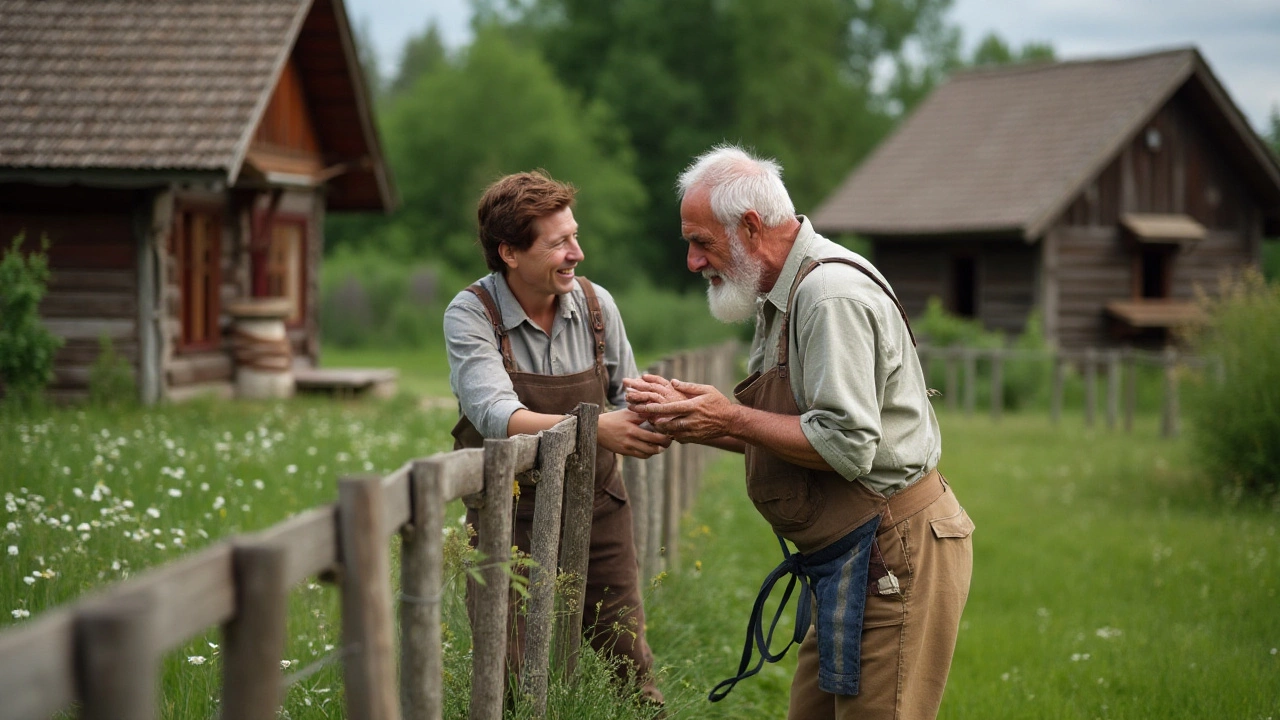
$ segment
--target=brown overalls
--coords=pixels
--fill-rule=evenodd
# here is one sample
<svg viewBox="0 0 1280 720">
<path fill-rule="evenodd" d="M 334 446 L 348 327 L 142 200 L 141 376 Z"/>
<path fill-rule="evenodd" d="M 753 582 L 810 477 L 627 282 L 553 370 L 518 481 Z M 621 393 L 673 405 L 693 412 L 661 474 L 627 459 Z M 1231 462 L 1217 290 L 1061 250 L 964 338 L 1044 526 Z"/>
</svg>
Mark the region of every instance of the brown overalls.
<svg viewBox="0 0 1280 720">
<path fill-rule="evenodd" d="M 660 702 L 662 697 L 652 680 L 652 655 L 645 639 L 645 623 L 632 528 L 632 511 L 614 454 L 597 447 L 594 506 L 584 602 L 583 631 L 597 651 L 628 659 L 631 667 L 619 667 L 621 677 L 633 670 L 645 696 Z M 595 361 L 591 369 L 567 375 L 544 375 L 517 370 L 498 306 L 486 290 L 478 284 L 468 287 L 483 303 L 501 348 L 504 365 L 518 398 L 533 413 L 568 414 L 584 401 L 607 409 L 609 378 L 604 362 L 605 337 L 603 315 L 592 285 L 584 277 L 577 278 L 587 300 L 594 339 Z M 513 544 L 526 554 L 530 550 L 536 486 L 521 486 L 520 498 L 514 503 Z M 525 634 L 525 616 L 515 612 L 515 593 L 508 622 L 514 621 L 515 631 L 508 640 L 507 667 L 519 674 Z M 468 418 L 462 415 L 454 429 L 455 449 L 482 447 L 483 438 Z M 477 527 L 478 512 L 468 509 L 467 523 Z"/>
<path fill-rule="evenodd" d="M 887 499 L 856 481 L 850 481 L 835 472 L 810 470 L 788 462 L 763 448 L 746 445 L 747 492 L 757 508 L 778 534 L 794 543 L 800 553 L 809 554 L 826 547 L 880 514 L 870 565 L 861 640 L 861 688 L 856 696 L 825 693 L 818 688 L 819 660 L 817 632 L 811 626 L 803 642 L 791 692 L 789 719 L 814 720 L 832 718 L 907 719 L 936 717 L 941 700 L 972 572 L 971 522 L 937 469 Z M 788 378 L 788 327 L 796 290 L 806 275 L 822 262 L 848 263 L 870 277 L 893 299 L 892 293 L 871 272 L 847 258 L 830 258 L 803 265 L 791 288 L 781 328 L 777 365 L 764 374 L 756 373 L 739 384 L 734 395 L 745 406 L 780 414 L 800 415 Z"/>
</svg>

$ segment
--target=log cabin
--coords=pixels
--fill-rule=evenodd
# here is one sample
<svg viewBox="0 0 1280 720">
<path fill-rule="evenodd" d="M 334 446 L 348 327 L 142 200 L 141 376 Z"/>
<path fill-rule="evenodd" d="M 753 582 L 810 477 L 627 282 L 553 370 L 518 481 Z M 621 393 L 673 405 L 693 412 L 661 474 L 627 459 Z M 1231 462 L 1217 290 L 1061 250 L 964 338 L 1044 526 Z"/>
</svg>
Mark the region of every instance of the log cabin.
<svg viewBox="0 0 1280 720">
<path fill-rule="evenodd" d="M 201 394 L 232 395 L 235 366 L 228 308 L 247 297 L 283 298 L 290 361 L 301 368 L 319 364 L 318 286 L 326 211 L 391 212 L 396 195 L 373 119 L 373 109 L 342 0 L 233 0 L 228 2 L 0 0 L 0 238 L 7 249 L 20 232 L 29 251 L 47 237 L 52 279 L 40 312 L 47 327 L 63 339 L 50 392 L 56 400 L 83 397 L 103 336 L 132 364 L 141 401 L 177 400 Z"/>
<path fill-rule="evenodd" d="M 874 259 L 912 316 L 922 313 L 930 296 L 938 297 L 946 309 L 1009 335 L 1021 334 L 1032 311 L 1040 312 L 1048 341 L 1065 349 L 1114 345 L 1161 346 L 1176 338 L 1175 327 L 1198 320 L 1197 287 L 1212 294 L 1222 276 L 1260 262 L 1262 238 L 1280 234 L 1280 164 L 1245 119 L 1196 48 L 1182 48 L 1120 58 L 1036 64 L 959 72 L 925 99 L 813 212 L 815 228 L 831 236 L 856 233 L 872 242 Z"/>
</svg>

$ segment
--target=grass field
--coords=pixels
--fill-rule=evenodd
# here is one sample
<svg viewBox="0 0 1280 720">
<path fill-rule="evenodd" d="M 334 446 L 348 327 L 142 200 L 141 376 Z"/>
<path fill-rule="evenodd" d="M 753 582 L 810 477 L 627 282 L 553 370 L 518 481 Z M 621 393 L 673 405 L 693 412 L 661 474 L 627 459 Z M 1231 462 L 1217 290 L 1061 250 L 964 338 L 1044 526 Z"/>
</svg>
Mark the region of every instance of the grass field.
<svg viewBox="0 0 1280 720">
<path fill-rule="evenodd" d="M 1280 508 L 1222 496 L 1195 469 L 1183 443 L 1158 439 L 1155 417 L 1141 417 L 1133 435 L 1083 428 L 1078 416 L 1053 429 L 1041 415 L 1006 415 L 1002 421 L 943 413 L 945 473 L 976 523 L 974 581 L 942 714 L 943 718 L 1280 718 L 1280 535 Z M 415 397 L 386 402 L 205 403 L 121 412 L 63 410 L 33 418 L 0 420 L 0 488 L 5 500 L 0 562 L 0 624 L 8 625 L 234 533 L 265 527 L 303 509 L 334 500 L 338 475 L 392 470 L 408 458 L 447 449 L 452 410 L 422 411 Z M 697 505 L 682 527 L 682 571 L 651 581 L 647 596 L 648 628 L 674 718 L 771 718 L 784 716 L 792 657 L 742 684 L 723 703 L 707 704 L 706 691 L 736 670 L 747 616 L 759 582 L 779 558 L 776 542 L 744 496 L 740 460 L 728 457 L 711 465 Z M 172 653 L 165 663 L 164 718 L 214 717 L 220 674 L 216 630 Z M 333 587 L 309 582 L 293 592 L 286 673 L 306 667 L 338 643 L 340 616 Z M 341 680 L 332 665 L 292 685 L 283 717 L 341 718 Z M 638 717 L 625 703 L 602 702 L 598 676 L 577 692 L 558 687 L 552 710 L 564 718 Z M 466 629 L 459 603 L 450 605 L 450 717 L 461 717 L 465 707 Z"/>
</svg>

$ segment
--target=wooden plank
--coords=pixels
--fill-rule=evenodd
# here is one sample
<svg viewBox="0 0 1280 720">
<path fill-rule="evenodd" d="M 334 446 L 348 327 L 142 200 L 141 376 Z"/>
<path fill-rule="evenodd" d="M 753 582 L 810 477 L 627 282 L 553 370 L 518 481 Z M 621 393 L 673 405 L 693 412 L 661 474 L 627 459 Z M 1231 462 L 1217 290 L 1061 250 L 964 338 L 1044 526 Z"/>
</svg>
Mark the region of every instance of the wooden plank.
<svg viewBox="0 0 1280 720">
<path fill-rule="evenodd" d="M 221 380 L 231 380 L 234 375 L 234 362 L 229 354 L 221 352 L 209 352 L 204 353 L 181 355 L 170 360 L 166 369 L 166 378 L 170 386 L 183 386 Z"/>
<path fill-rule="evenodd" d="M 65 319 L 52 318 L 42 321 L 46 328 L 53 334 L 66 339 L 97 340 L 104 335 L 112 340 L 136 340 L 136 319 Z"/>
<path fill-rule="evenodd" d="M 394 534 L 405 524 L 409 522 L 411 517 L 411 503 L 409 485 L 409 479 L 416 461 L 411 460 L 381 479 L 381 494 L 383 505 L 384 530 L 389 534 Z"/>
<path fill-rule="evenodd" d="M 406 720 L 441 720 L 443 713 L 443 658 L 441 612 L 441 596 L 443 581 L 443 537 L 446 496 L 450 464 L 448 455 L 437 455 L 430 458 L 414 461 L 410 475 L 410 522 L 402 526 L 400 621 L 400 696 L 403 715 Z"/>
<path fill-rule="evenodd" d="M 101 355 L 101 345 L 97 339 L 93 340 L 78 339 L 66 341 L 55 355 L 55 365 L 64 365 L 73 366 L 80 365 L 89 366 L 96 362 Z M 120 357 L 132 364 L 137 362 L 139 355 L 139 344 L 135 341 L 129 341 L 112 342 L 112 349 Z"/>
<path fill-rule="evenodd" d="M 233 550 L 236 596 L 235 616 L 224 626 L 223 661 L 223 688 L 221 716 L 225 720 L 273 720 L 278 715 L 283 679 L 280 661 L 285 650 L 289 586 L 283 574 L 288 550 L 280 546 L 259 542 L 244 542 L 236 545 Z"/>
<path fill-rule="evenodd" d="M 549 666 L 561 522 L 564 497 L 563 491 L 567 459 L 574 447 L 577 423 L 574 416 L 572 424 L 561 422 L 551 429 L 541 432 L 538 453 L 538 484 L 530 545 L 530 552 L 534 565 L 530 568 L 528 610 L 521 677 L 521 691 L 532 699 L 534 716 L 539 717 L 545 714 L 549 679 Z"/>
<path fill-rule="evenodd" d="M 123 718 L 146 720 L 156 717 L 159 659 L 156 597 L 148 592 L 140 590 L 82 606 L 76 616 L 77 682 L 81 704 L 79 717 L 85 720 L 116 720 Z"/>
<path fill-rule="evenodd" d="M 131 292 L 76 292 L 50 291 L 41 302 L 38 310 L 43 318 L 120 318 L 134 319 L 138 311 L 136 298 Z"/>
<path fill-rule="evenodd" d="M 600 408 L 595 404 L 580 403 L 573 412 L 578 422 L 574 448 L 566 470 L 563 522 L 564 528 L 559 565 L 566 578 L 562 586 L 565 609 L 560 615 L 560 622 L 557 632 L 556 655 L 567 676 L 576 670 L 577 654 L 580 644 L 588 558 L 593 509 L 595 454 L 597 450 L 597 425 Z"/>
<path fill-rule="evenodd" d="M 137 281 L 134 269 L 121 270 L 57 269 L 51 271 L 48 287 L 51 293 L 68 290 L 79 292 L 112 290 L 130 292 L 134 290 Z"/>
<path fill-rule="evenodd" d="M 339 480 L 339 512 L 341 559 L 343 568 L 342 589 L 343 608 L 342 612 L 343 640 L 347 653 L 344 663 L 344 689 L 348 717 L 376 720 L 396 720 L 400 715 L 395 683 L 396 672 L 394 650 L 389 558 L 382 514 L 381 478 L 374 476 L 357 476 Z"/>
<path fill-rule="evenodd" d="M 283 573 L 286 584 L 292 585 L 334 568 L 338 561 L 337 534 L 337 506 L 332 504 L 303 512 L 250 537 L 258 542 L 274 544 L 287 549 Z"/>
<path fill-rule="evenodd" d="M 0 635 L 0 679 L 0 720 L 23 720 L 49 717 L 66 708 L 76 699 L 75 674 L 74 614 L 68 609 L 54 609 L 22 625 L 5 629 Z"/>
<path fill-rule="evenodd" d="M 484 485 L 479 512 L 477 535 L 477 548 L 482 557 L 478 570 L 484 582 L 471 585 L 475 610 L 472 626 L 473 654 L 472 687 L 469 710 L 472 720 L 499 720 L 502 716 L 505 681 L 505 659 L 508 631 L 509 579 L 504 564 L 509 562 L 512 532 L 511 498 L 515 472 L 515 448 L 509 439 L 500 440 L 486 439 L 484 443 Z"/>
</svg>

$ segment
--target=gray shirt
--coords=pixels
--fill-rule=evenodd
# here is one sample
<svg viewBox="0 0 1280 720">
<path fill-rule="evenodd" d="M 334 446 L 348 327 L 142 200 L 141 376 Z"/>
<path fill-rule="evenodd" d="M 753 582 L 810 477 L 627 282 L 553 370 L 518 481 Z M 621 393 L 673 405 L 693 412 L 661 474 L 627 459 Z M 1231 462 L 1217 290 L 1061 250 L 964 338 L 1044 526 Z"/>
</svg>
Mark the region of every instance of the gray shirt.
<svg viewBox="0 0 1280 720">
<path fill-rule="evenodd" d="M 815 269 L 797 288 L 789 343 L 790 384 L 801 415 L 801 428 L 814 449 L 844 478 L 860 481 L 874 491 L 891 496 L 937 466 L 941 453 L 941 431 L 928 398 L 926 382 L 908 331 L 892 299 L 876 283 L 854 268 L 832 262 Z M 778 341 L 789 290 L 805 259 L 844 256 L 855 260 L 884 280 L 869 262 L 855 253 L 815 233 L 809 220 L 801 216 L 801 229 L 773 289 L 758 300 L 756 328 L 747 371 L 767 371 L 776 365 Z"/>
<path fill-rule="evenodd" d="M 444 331 L 450 367 L 450 384 L 461 410 L 485 438 L 506 438 L 509 418 L 518 409 L 528 409 L 519 399 L 503 366 L 499 345 L 480 299 L 470 292 L 462 291 L 451 301 L 444 314 Z M 501 313 L 504 327 L 510 339 L 513 357 L 519 370 L 546 375 L 567 375 L 587 370 L 595 363 L 594 341 L 585 294 L 576 282 L 572 292 L 561 297 L 550 335 L 529 319 L 501 273 L 492 273 L 477 281 L 492 296 Z M 604 361 L 609 379 L 608 400 L 616 406 L 625 405 L 625 391 L 621 379 L 638 375 L 633 355 L 615 301 L 604 288 L 593 283 L 605 321 L 605 343 Z"/>
</svg>

